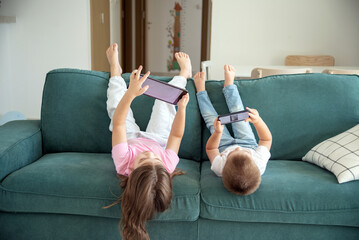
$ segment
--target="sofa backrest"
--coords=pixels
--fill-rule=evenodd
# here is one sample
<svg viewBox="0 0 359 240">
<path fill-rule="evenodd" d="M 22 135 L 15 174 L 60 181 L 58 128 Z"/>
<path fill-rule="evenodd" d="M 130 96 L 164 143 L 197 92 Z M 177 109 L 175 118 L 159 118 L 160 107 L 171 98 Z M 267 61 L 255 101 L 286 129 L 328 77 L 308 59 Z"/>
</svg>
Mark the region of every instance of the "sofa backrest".
<svg viewBox="0 0 359 240">
<path fill-rule="evenodd" d="M 272 155 L 271 159 L 301 159 L 313 146 L 326 139 L 344 131 L 359 123 L 359 77 L 355 75 L 306 74 L 294 74 L 292 75 L 284 75 L 270 76 L 259 79 L 237 80 L 235 82 L 239 90 L 244 106 L 254 108 L 258 110 L 260 115 L 267 124 L 273 136 L 273 142 L 271 150 Z M 223 81 L 207 81 L 206 88 L 215 108 L 219 114 L 229 113 L 226 105 L 224 97 L 222 93 Z M 204 146 L 209 136 L 209 132 L 204 125 L 203 132 L 203 146 Z M 205 149 L 203 148 L 202 151 L 205 157 Z M 253 131 L 256 133 L 255 129 L 251 123 Z"/>
<path fill-rule="evenodd" d="M 43 92 L 41 112 L 41 126 L 43 137 L 43 145 L 45 153 L 61 152 L 89 152 L 102 153 L 111 152 L 111 133 L 108 128 L 110 121 L 106 110 L 107 88 L 109 77 L 109 73 L 72 69 L 59 69 L 51 71 L 47 74 Z"/>
<path fill-rule="evenodd" d="M 106 111 L 107 91 L 109 79 L 109 73 L 74 69 L 58 69 L 52 71 L 47 74 L 43 92 L 42 106 L 41 111 L 41 125 L 43 137 L 43 145 L 45 153 L 61 152 L 78 152 L 111 153 L 111 133 L 109 129 L 110 120 Z M 186 130 L 179 153 L 179 157 L 191 159 L 200 160 L 201 140 L 201 118 L 198 109 L 193 81 L 190 80 L 187 85 L 191 100 L 187 107 Z M 136 123 L 140 126 L 141 130 L 145 130 L 150 116 L 154 99 L 146 96 L 141 96 L 136 98 L 131 107 L 134 113 Z M 129 74 L 123 74 L 124 79 L 128 82 L 129 78 Z M 172 78 L 163 78 L 161 80 L 168 81 Z"/>
</svg>

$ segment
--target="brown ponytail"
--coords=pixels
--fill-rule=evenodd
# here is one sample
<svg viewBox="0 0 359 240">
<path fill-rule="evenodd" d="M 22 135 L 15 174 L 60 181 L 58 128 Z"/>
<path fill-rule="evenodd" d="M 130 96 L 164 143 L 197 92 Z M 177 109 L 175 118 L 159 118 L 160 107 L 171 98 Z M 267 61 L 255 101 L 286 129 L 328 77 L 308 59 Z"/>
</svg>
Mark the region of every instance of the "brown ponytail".
<svg viewBox="0 0 359 240">
<path fill-rule="evenodd" d="M 170 175 L 166 169 L 161 164 L 147 164 L 134 169 L 128 178 L 121 176 L 122 181 L 120 186 L 124 188 L 121 198 L 114 203 L 106 207 L 107 208 L 121 202 L 122 216 L 120 226 L 122 229 L 122 234 L 124 239 L 137 239 L 135 240 L 149 239 L 149 237 L 145 227 L 146 221 L 152 218 L 156 212 L 164 212 L 169 206 L 172 199 L 172 179 L 174 176 L 184 174 L 181 171 L 176 169 L 175 172 Z"/>
</svg>

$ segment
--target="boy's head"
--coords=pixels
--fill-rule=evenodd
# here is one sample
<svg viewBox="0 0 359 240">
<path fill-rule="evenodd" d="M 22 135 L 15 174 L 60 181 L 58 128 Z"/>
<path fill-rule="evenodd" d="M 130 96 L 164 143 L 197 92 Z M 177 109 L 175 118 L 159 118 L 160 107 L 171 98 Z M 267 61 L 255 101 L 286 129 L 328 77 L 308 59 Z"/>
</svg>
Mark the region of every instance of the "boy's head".
<svg viewBox="0 0 359 240">
<path fill-rule="evenodd" d="M 222 179 L 223 183 L 227 190 L 235 194 L 244 195 L 248 195 L 256 191 L 259 186 L 261 181 L 261 177 L 259 169 L 254 162 L 249 152 L 245 150 L 241 149 L 236 149 L 229 153 L 227 157 L 227 161 L 223 169 L 222 175 Z"/>
</svg>

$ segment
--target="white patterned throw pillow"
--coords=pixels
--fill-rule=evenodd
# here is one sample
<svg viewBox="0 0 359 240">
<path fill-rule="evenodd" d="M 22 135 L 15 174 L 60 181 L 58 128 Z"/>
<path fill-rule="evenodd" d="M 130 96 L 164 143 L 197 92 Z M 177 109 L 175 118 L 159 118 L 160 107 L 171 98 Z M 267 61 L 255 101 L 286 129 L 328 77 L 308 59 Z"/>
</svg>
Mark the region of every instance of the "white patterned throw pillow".
<svg viewBox="0 0 359 240">
<path fill-rule="evenodd" d="M 302 160 L 310 162 L 328 170 L 335 174 L 339 183 L 343 183 L 359 179 L 359 124 L 354 127 L 338 135 L 328 139 L 318 144 L 309 151 L 302 159 Z"/>
</svg>

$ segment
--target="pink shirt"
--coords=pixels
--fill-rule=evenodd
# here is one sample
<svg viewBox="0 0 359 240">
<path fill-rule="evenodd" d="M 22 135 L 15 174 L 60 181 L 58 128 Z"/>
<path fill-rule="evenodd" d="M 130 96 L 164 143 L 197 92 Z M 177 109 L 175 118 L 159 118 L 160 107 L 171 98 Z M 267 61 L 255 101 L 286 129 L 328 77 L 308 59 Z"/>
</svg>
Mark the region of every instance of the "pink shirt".
<svg viewBox="0 0 359 240">
<path fill-rule="evenodd" d="M 132 171 L 135 159 L 137 155 L 145 151 L 150 151 L 159 156 L 163 162 L 163 164 L 167 171 L 171 174 L 175 169 L 179 161 L 179 157 L 177 155 L 173 150 L 167 149 L 166 150 L 153 140 L 144 138 L 135 138 L 127 141 L 127 143 L 122 143 L 115 145 L 112 149 L 112 156 L 116 169 L 117 173 L 123 175 L 128 176 Z"/>
</svg>

